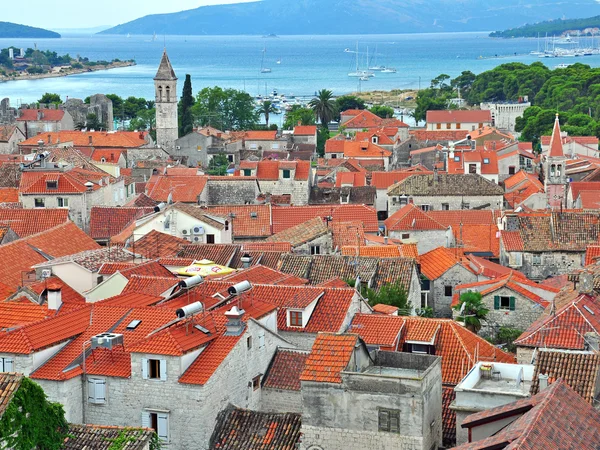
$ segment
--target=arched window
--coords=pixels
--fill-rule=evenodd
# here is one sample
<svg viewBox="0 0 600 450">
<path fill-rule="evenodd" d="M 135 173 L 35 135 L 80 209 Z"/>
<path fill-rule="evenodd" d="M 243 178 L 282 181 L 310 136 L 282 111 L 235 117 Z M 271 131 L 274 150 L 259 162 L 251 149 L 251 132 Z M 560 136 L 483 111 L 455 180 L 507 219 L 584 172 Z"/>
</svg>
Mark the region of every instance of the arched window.
<svg viewBox="0 0 600 450">
<path fill-rule="evenodd" d="M 163 91 L 162 86 L 158 86 L 157 102 L 158 101 L 162 101 L 163 93 Z"/>
<path fill-rule="evenodd" d="M 562 170 L 562 166 L 560 163 L 558 166 L 557 164 L 557 168 L 556 175 L 557 177 L 561 177 Z"/>
<path fill-rule="evenodd" d="M 553 163 L 550 167 L 550 176 L 552 177 L 556 176 L 555 175 L 556 168 L 554 164 Z"/>
<path fill-rule="evenodd" d="M 166 101 L 169 102 L 170 102 L 170 89 L 167 85 L 166 90 Z"/>
</svg>

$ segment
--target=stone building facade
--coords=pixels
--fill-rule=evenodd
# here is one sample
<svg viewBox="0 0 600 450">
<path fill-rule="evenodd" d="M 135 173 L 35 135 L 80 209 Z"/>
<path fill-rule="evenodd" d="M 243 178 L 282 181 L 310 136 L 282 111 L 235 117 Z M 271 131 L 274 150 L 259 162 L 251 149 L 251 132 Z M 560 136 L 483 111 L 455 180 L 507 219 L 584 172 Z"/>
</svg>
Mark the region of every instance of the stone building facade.
<svg viewBox="0 0 600 450">
<path fill-rule="evenodd" d="M 156 126 L 157 146 L 169 152 L 173 151 L 175 147 L 175 143 L 179 136 L 178 123 L 178 111 L 177 78 L 165 49 L 158 71 L 154 79 L 155 91 L 156 115 Z"/>
<path fill-rule="evenodd" d="M 436 279 L 430 281 L 429 301 L 429 305 L 433 308 L 435 317 L 448 318 L 452 318 L 452 310 L 451 306 L 454 293 L 455 287 L 462 284 L 476 282 L 477 276 L 462 265 L 457 263 Z"/>
<path fill-rule="evenodd" d="M 480 103 L 480 110 L 489 110 L 491 113 L 493 126 L 500 129 L 514 132 L 515 130 L 516 119 L 523 116 L 525 110 L 532 105 L 529 101 L 526 101 L 518 103 Z"/>
<path fill-rule="evenodd" d="M 260 189 L 256 178 L 222 177 L 214 177 L 209 177 L 205 191 L 207 194 L 207 201 L 208 205 L 240 205 L 251 204 L 255 202 L 260 193 Z"/>
<path fill-rule="evenodd" d="M 100 122 L 106 125 L 108 131 L 114 131 L 114 124 L 113 105 L 111 100 L 104 94 L 97 94 L 90 96 L 89 104 L 79 99 L 67 99 L 64 104 L 59 107 L 62 109 L 70 116 L 72 124 L 85 123 L 89 114 L 94 114 Z M 72 128 L 61 128 L 64 129 L 74 129 Z"/>
</svg>

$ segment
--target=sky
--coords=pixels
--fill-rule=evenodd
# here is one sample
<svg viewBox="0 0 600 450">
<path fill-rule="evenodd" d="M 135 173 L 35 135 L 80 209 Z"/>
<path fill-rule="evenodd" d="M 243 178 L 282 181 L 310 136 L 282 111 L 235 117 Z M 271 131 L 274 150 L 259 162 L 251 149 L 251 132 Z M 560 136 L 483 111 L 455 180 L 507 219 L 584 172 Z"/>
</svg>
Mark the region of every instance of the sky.
<svg viewBox="0 0 600 450">
<path fill-rule="evenodd" d="M 107 25 L 112 26 L 130 21 L 149 14 L 176 12 L 212 4 L 239 3 L 252 0 L 122 0 L 105 0 L 86 2 L 79 0 L 26 0 L 26 8 L 17 2 L 10 2 L 2 8 L 2 16 L 0 20 L 49 29 L 89 28 Z"/>
</svg>

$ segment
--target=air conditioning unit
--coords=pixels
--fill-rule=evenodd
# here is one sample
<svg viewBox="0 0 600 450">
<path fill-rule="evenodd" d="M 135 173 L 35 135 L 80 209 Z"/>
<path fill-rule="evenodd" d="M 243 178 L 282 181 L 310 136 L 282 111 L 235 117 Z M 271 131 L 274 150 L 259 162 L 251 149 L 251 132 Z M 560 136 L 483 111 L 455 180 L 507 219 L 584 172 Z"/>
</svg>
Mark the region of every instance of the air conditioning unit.
<svg viewBox="0 0 600 450">
<path fill-rule="evenodd" d="M 94 349 L 99 347 L 108 349 L 112 350 L 112 348 L 118 345 L 123 345 L 123 335 L 114 333 L 103 333 L 92 337 L 91 342 L 91 348 Z"/>
<path fill-rule="evenodd" d="M 251 212 L 250 214 L 251 218 L 257 218 L 258 216 L 257 212 Z"/>
<path fill-rule="evenodd" d="M 200 236 L 196 236 L 193 238 L 193 242 L 195 243 L 199 243 L 202 242 L 202 238 Z"/>
<path fill-rule="evenodd" d="M 181 146 L 176 146 L 176 150 L 181 150 Z"/>
<path fill-rule="evenodd" d="M 205 232 L 204 227 L 200 225 L 197 225 L 192 228 L 193 235 L 203 235 Z"/>
<path fill-rule="evenodd" d="M 49 269 L 43 269 L 41 273 L 41 277 L 44 279 L 50 278 L 52 275 L 52 271 Z"/>
<path fill-rule="evenodd" d="M 187 234 L 188 236 L 189 232 L 187 229 L 183 229 L 182 231 L 182 235 L 186 236 Z"/>
</svg>

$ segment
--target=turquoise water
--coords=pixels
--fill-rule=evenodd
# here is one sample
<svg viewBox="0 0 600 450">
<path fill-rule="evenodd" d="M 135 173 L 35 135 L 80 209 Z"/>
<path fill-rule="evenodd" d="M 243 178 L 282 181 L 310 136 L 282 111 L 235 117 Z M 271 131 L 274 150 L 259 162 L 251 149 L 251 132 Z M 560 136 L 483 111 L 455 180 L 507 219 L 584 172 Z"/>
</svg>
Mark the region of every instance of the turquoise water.
<svg viewBox="0 0 600 450">
<path fill-rule="evenodd" d="M 65 96 L 80 98 L 97 93 L 113 93 L 123 96 L 153 97 L 153 78 L 159 62 L 165 42 L 171 59 L 180 80 L 187 73 L 191 74 L 195 92 L 206 86 L 218 86 L 244 89 L 254 95 L 275 89 L 286 95 L 309 96 L 321 88 L 331 89 L 337 95 L 359 90 L 387 90 L 426 87 L 431 79 L 443 72 L 453 77 L 465 69 L 477 73 L 490 69 L 504 62 L 517 61 L 525 63 L 540 61 L 552 67 L 560 63 L 582 62 L 594 66 L 600 66 L 600 57 L 538 59 L 528 54 L 537 48 L 537 40 L 527 39 L 499 40 L 488 38 L 486 33 L 418 34 L 343 36 L 284 36 L 277 38 L 263 38 L 256 36 L 174 36 L 160 37 L 153 41 L 150 36 L 67 36 L 57 40 L 0 39 L 0 49 L 12 45 L 19 47 L 36 47 L 74 55 L 86 56 L 92 60 L 136 59 L 138 66 L 51 79 L 0 83 L 0 98 L 9 97 L 12 103 L 36 101 L 44 92 L 55 92 Z M 397 68 L 396 74 L 377 73 L 375 78 L 359 84 L 358 80 L 347 76 L 355 64 L 355 55 L 344 50 L 355 50 L 358 41 L 363 67 L 368 45 L 371 58 L 377 47 L 377 63 Z M 272 68 L 272 73 L 259 74 L 263 49 L 266 49 L 264 66 Z"/>
</svg>

